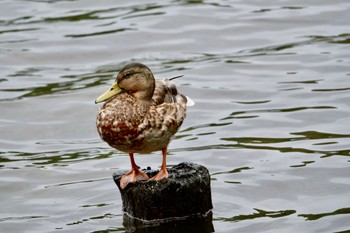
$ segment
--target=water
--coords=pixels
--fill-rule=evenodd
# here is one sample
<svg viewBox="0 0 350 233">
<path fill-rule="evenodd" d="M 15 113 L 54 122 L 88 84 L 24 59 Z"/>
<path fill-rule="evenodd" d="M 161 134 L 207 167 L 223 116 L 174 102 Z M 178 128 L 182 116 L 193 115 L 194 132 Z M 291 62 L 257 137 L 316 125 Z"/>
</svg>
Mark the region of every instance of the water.
<svg viewBox="0 0 350 233">
<path fill-rule="evenodd" d="M 333 1 L 161 1 L 71 1 L 14 1 L 6 0 L 1 3 L 0 22 L 0 232 L 125 232 L 120 195 L 111 178 L 115 169 L 129 169 L 128 156 L 109 147 L 99 139 L 95 126 L 95 117 L 98 106 L 93 102 L 113 81 L 111 76 L 127 63 L 136 60 L 149 66 L 159 79 L 184 74 L 184 78 L 176 80 L 181 91 L 195 100 L 196 105 L 190 108 L 184 125 L 169 147 L 168 166 L 184 161 L 205 165 L 212 175 L 213 225 L 216 232 L 339 232 L 350 230 L 350 171 L 349 167 L 350 143 L 350 67 L 349 1 Z M 160 151 L 147 156 L 137 155 L 135 160 L 142 166 L 159 167 L 161 162 Z"/>
</svg>

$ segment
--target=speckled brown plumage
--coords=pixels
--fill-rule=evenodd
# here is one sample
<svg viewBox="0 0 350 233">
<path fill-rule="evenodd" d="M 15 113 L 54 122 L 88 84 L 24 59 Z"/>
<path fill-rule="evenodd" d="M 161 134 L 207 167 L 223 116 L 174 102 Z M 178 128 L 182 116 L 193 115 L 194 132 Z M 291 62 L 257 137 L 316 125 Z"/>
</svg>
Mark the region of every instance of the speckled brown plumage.
<svg viewBox="0 0 350 233">
<path fill-rule="evenodd" d="M 183 122 L 186 115 L 186 106 L 187 100 L 185 96 L 178 93 L 175 85 L 172 81 L 166 80 L 155 80 L 152 73 L 149 68 L 139 63 L 133 63 L 126 66 L 121 70 L 116 78 L 116 83 L 121 90 L 118 94 L 111 97 L 107 101 L 100 109 L 97 116 L 97 128 L 101 138 L 111 146 L 130 155 L 133 164 L 133 153 L 147 153 L 159 150 L 163 150 L 163 159 L 165 160 L 164 154 L 172 136 L 176 133 Z"/>
</svg>

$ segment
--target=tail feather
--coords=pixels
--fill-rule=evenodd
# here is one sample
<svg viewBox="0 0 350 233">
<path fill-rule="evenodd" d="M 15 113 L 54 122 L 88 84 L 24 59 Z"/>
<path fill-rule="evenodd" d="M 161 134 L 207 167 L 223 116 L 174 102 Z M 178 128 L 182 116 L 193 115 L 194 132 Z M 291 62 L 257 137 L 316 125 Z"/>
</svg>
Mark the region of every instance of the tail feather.
<svg viewBox="0 0 350 233">
<path fill-rule="evenodd" d="M 186 105 L 189 106 L 194 106 L 195 104 L 195 103 L 190 97 L 186 96 L 185 96 L 187 100 L 187 101 Z"/>
</svg>

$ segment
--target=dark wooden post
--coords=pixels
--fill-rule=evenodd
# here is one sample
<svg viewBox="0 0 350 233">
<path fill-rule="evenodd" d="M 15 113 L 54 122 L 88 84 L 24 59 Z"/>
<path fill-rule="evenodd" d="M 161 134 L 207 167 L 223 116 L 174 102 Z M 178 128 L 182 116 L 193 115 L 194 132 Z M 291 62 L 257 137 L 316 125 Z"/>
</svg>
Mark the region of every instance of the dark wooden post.
<svg viewBox="0 0 350 233">
<path fill-rule="evenodd" d="M 206 229 L 212 228 L 208 231 L 203 230 L 202 232 L 212 232 L 213 228 L 211 220 L 212 216 L 211 209 L 213 208 L 211 198 L 210 179 L 210 175 L 207 169 L 203 166 L 192 163 L 181 163 L 167 170 L 170 178 L 157 181 L 137 181 L 136 183 L 130 184 L 124 189 L 120 189 L 120 180 L 124 172 L 114 173 L 113 178 L 120 191 L 123 204 L 123 209 L 126 213 L 123 224 L 132 227 L 136 227 L 141 224 L 157 224 L 177 220 L 182 220 L 191 219 L 191 222 L 196 221 L 202 222 L 203 224 L 207 225 Z M 154 176 L 158 172 L 148 169 L 143 171 L 150 177 Z"/>
</svg>

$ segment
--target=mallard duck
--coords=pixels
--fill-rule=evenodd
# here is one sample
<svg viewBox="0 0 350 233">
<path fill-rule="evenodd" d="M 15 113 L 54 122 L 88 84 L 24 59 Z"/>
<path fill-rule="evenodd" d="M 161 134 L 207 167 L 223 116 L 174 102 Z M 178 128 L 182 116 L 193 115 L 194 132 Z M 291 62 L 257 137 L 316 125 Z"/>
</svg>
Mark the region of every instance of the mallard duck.
<svg viewBox="0 0 350 233">
<path fill-rule="evenodd" d="M 123 176 L 120 181 L 120 186 L 123 190 L 130 183 L 136 182 L 138 180 L 148 180 L 149 178 L 146 173 L 139 171 L 140 167 L 136 165 L 134 158 L 134 153 L 149 153 L 155 151 L 162 150 L 162 164 L 159 173 L 150 180 L 160 180 L 168 177 L 168 173 L 166 167 L 166 162 L 167 148 L 172 136 L 176 133 L 183 122 L 186 115 L 186 105 L 188 101 L 192 101 L 187 97 L 177 92 L 175 84 L 170 80 L 155 80 L 151 70 L 146 66 L 140 63 L 131 63 L 122 68 L 118 74 L 111 88 L 96 99 L 95 103 L 106 102 L 98 111 L 96 123 L 98 132 L 101 138 L 112 147 L 118 150 L 129 154 L 131 165 L 131 170 Z"/>
</svg>

